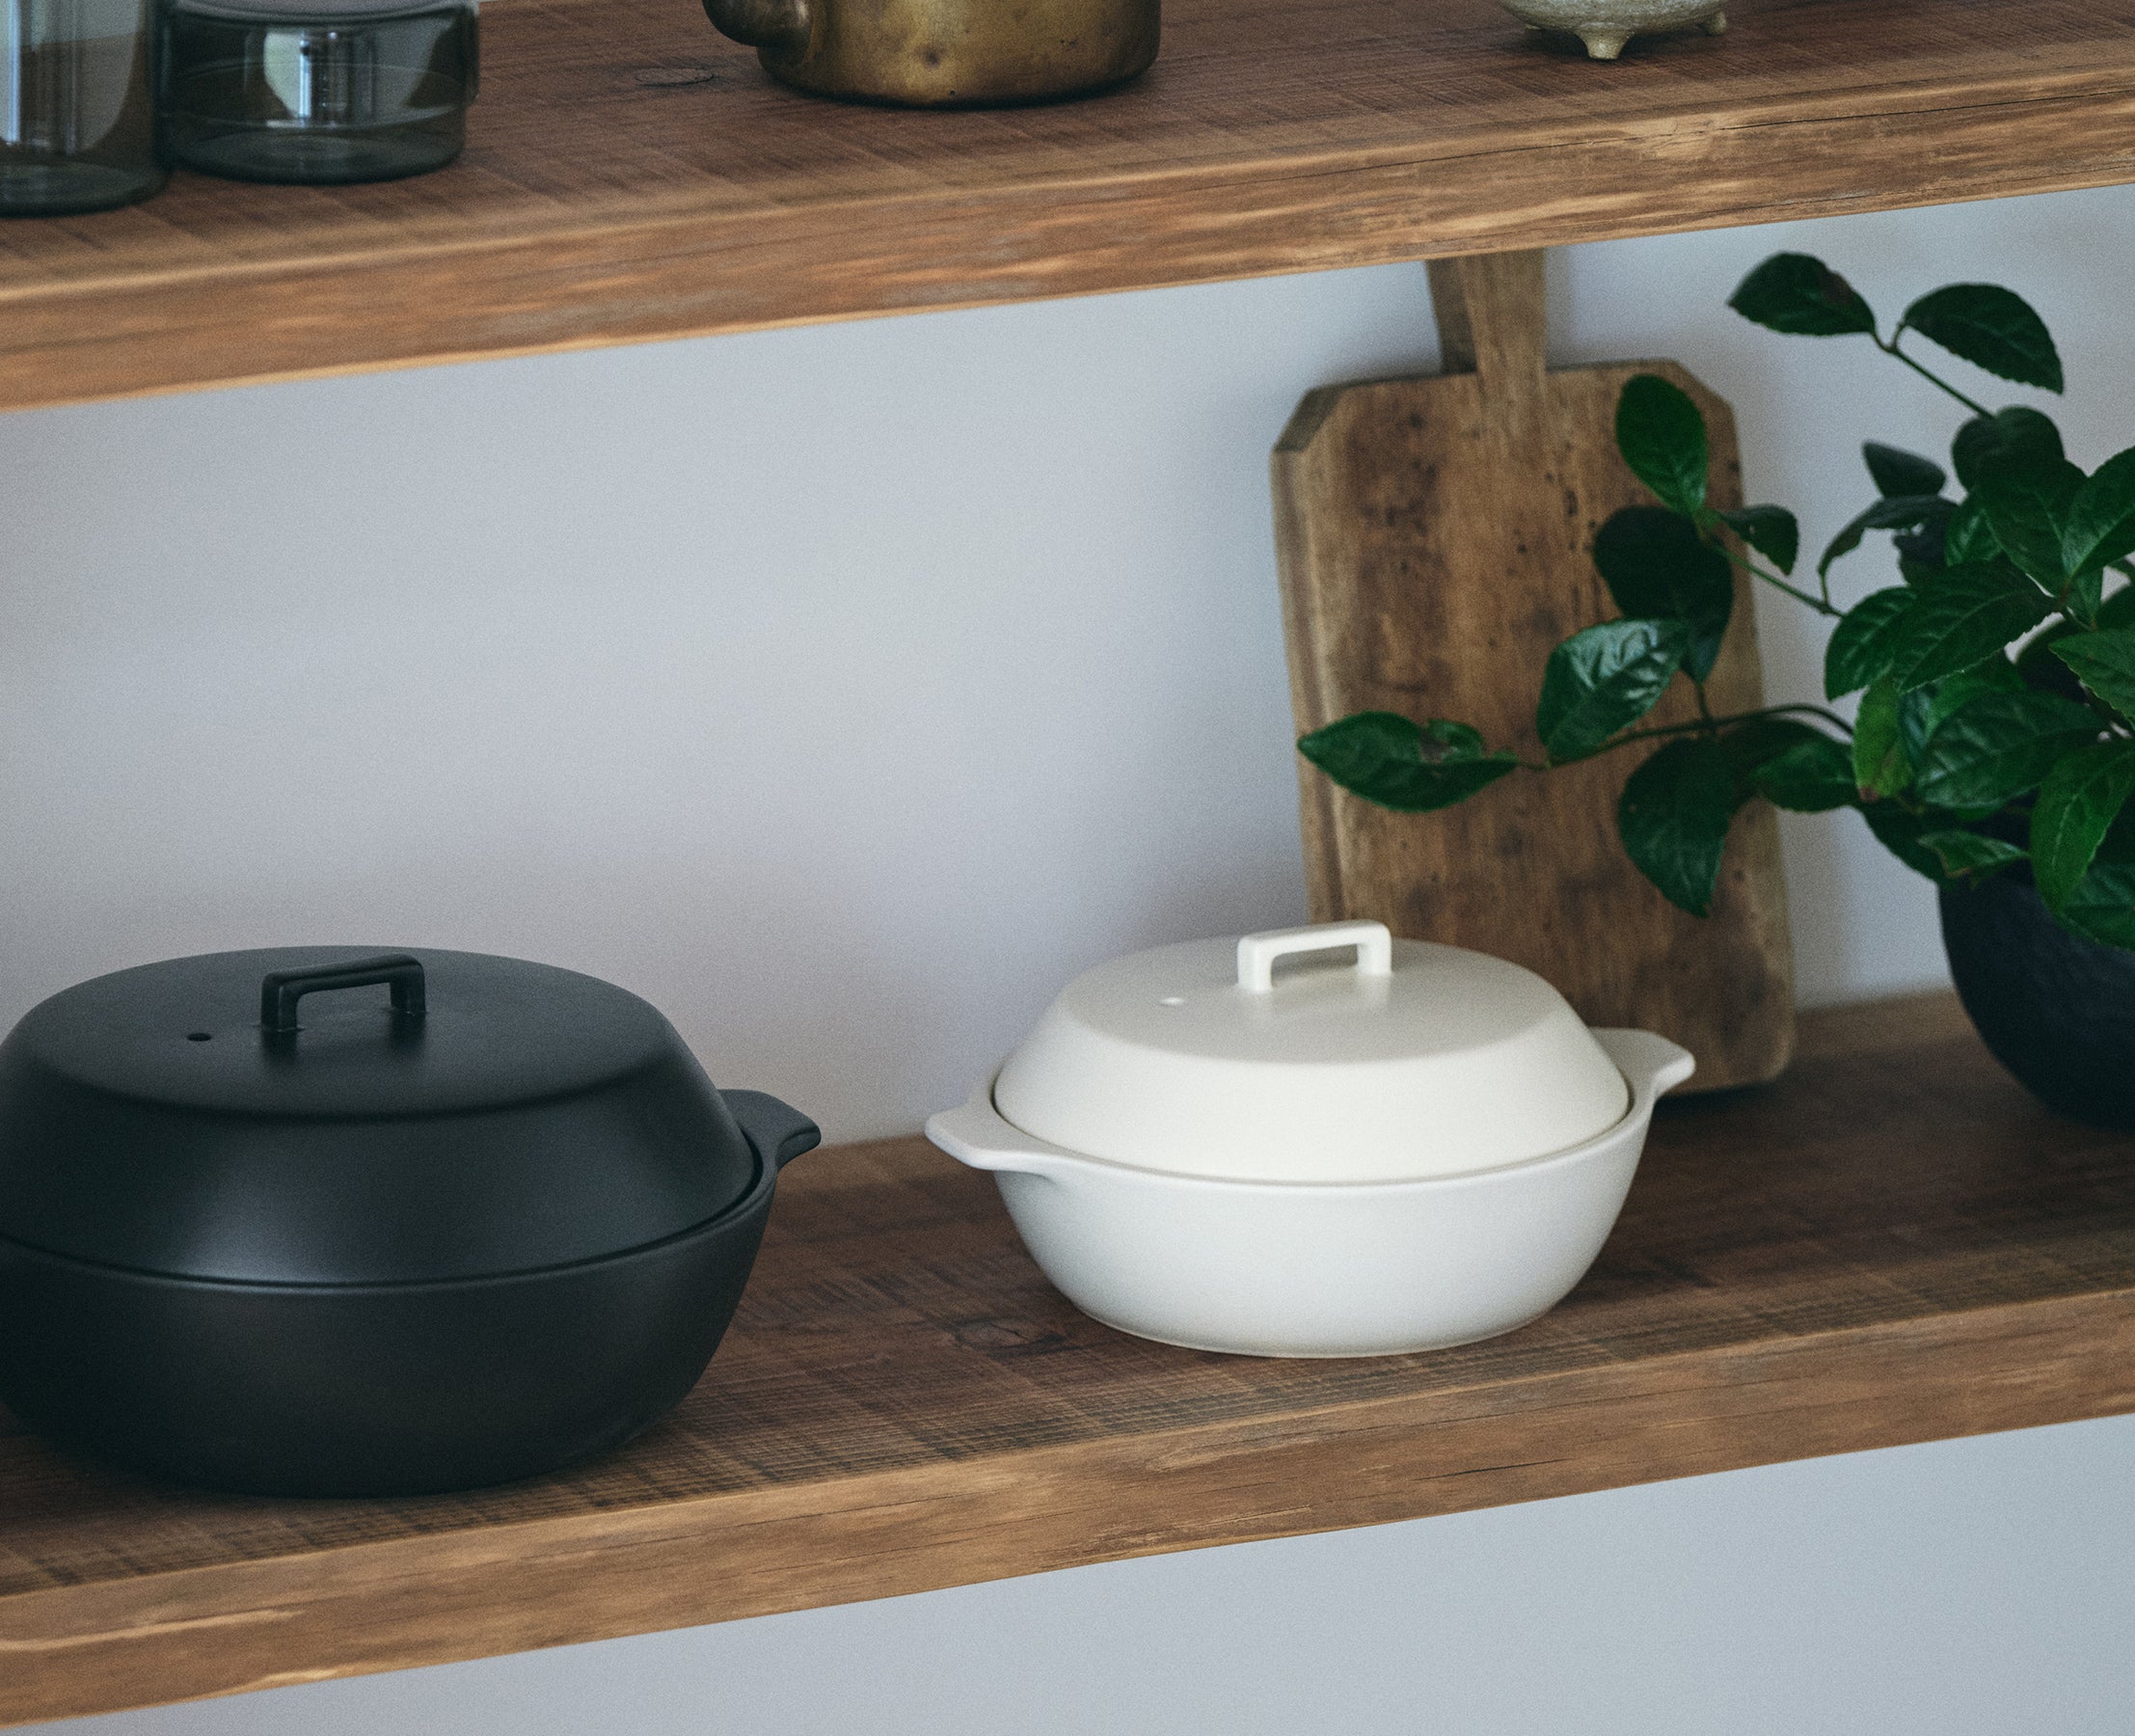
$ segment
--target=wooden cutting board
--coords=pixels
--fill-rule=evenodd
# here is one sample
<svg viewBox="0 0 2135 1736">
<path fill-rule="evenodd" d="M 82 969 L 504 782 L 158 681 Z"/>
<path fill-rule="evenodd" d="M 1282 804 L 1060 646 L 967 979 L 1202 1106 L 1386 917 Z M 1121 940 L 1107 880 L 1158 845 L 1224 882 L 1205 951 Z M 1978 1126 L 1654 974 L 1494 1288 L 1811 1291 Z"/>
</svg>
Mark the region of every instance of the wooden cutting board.
<svg viewBox="0 0 2135 1736">
<path fill-rule="evenodd" d="M 1617 613 L 1589 556 L 1594 532 L 1615 509 L 1649 499 L 1614 450 L 1612 419 L 1621 386 L 1637 372 L 1657 372 L 1691 393 L 1712 431 L 1714 503 L 1741 504 L 1740 468 L 1731 410 L 1676 365 L 1661 361 L 1546 371 L 1542 254 L 1525 253 L 1432 263 L 1429 274 L 1447 372 L 1320 389 L 1305 397 L 1272 456 L 1276 520 L 1296 722 L 1301 734 L 1364 709 L 1468 721 L 1492 746 L 1540 755 L 1532 716 L 1545 658 L 1562 637 Z M 1687 1045 L 1699 1061 L 1692 1090 L 1768 1081 L 1786 1068 L 1795 1044 L 1790 948 L 1775 815 L 1760 800 L 1737 818 L 1712 916 L 1700 920 L 1669 905 L 1628 860 L 1616 836 L 1614 808 L 1625 778 L 1649 748 L 1633 747 L 1545 775 L 1517 773 L 1459 807 L 1424 815 L 1396 815 L 1351 796 L 1299 758 L 1307 876 L 1313 919 L 1376 917 L 1401 936 L 1456 943 L 1522 962 L 1555 984 L 1589 1023 L 1652 1028 Z M 1764 703 L 1746 577 L 1725 649 L 1707 685 L 1716 713 L 1744 712 Z M 1650 721 L 1682 721 L 1696 714 L 1681 682 Z"/>
</svg>

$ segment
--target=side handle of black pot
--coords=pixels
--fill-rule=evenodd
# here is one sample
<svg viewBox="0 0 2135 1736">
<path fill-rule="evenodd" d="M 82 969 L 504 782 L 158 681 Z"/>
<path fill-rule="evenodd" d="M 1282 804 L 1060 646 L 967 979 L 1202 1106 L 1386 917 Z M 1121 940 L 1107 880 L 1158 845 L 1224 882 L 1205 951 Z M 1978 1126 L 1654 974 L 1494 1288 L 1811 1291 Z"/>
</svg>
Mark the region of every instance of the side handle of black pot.
<svg viewBox="0 0 2135 1736">
<path fill-rule="evenodd" d="M 795 1158 L 816 1148 L 822 1141 L 821 1129 L 811 1120 L 777 1099 L 762 1092 L 729 1089 L 719 1094 L 756 1152 L 781 1169 Z"/>
</svg>

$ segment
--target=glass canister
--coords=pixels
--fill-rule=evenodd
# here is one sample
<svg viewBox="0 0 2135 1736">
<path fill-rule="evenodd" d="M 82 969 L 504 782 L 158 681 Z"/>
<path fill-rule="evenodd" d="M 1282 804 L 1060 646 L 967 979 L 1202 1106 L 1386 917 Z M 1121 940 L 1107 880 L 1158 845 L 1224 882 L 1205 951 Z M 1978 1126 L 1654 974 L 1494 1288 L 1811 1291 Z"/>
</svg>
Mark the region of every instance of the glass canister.
<svg viewBox="0 0 2135 1736">
<path fill-rule="evenodd" d="M 42 215 L 99 210 L 131 203 L 158 191 L 166 177 L 156 155 L 151 70 L 153 0 L 0 0 L 0 215 Z"/>
<path fill-rule="evenodd" d="M 463 149 L 465 107 L 475 95 L 478 66 L 477 18 L 470 0 L 166 0 L 161 111 L 166 148 L 175 162 L 212 176 L 271 182 L 343 183 L 395 178 L 444 167 Z"/>
</svg>

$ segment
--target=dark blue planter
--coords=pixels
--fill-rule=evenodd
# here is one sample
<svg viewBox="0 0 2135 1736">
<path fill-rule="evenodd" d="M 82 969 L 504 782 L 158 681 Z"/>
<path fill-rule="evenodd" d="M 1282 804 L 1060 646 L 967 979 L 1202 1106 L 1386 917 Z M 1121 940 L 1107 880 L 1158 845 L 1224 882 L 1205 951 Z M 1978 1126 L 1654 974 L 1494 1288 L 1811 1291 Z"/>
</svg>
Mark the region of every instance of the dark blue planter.
<svg viewBox="0 0 2135 1736">
<path fill-rule="evenodd" d="M 1941 926 L 1955 984 L 1966 1011 L 1991 1053 L 2016 1079 L 2050 1108 L 2076 1119 L 2114 1129 L 2135 1129 L 2135 953 L 2104 946 L 2074 935 L 2054 921 L 2030 879 L 2006 873 L 1974 889 L 1947 887 L 1940 892 Z"/>
</svg>

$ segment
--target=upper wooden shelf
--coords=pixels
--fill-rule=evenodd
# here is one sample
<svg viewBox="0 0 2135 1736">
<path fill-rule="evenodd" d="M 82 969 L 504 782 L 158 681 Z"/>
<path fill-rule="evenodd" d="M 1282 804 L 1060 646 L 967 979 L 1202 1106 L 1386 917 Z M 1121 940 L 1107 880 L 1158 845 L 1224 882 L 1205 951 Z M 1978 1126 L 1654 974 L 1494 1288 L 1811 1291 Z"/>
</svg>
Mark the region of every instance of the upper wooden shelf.
<svg viewBox="0 0 2135 1736">
<path fill-rule="evenodd" d="M 1519 1334 L 1440 1354 L 1332 1363 L 1234 1358 L 1149 1344 L 1094 1324 L 1052 1292 L 1021 1251 L 989 1181 L 909 1139 L 810 1155 L 787 1174 L 755 1276 L 728 1343 L 680 1411 L 632 1447 L 570 1474 L 469 1495 L 392 1502 L 270 1502 L 155 1488 L 52 1453 L 0 1417 L 0 1724 L 876 1597 L 1163 1551 L 1382 1522 L 1795 1458 L 2135 1410 L 2135 1141 L 2055 1120 L 1988 1061 L 1949 999 L 1937 997 L 1807 1018 L 1798 1064 L 1778 1085 L 1664 1105 L 1623 1219 L 1595 1269 L 1562 1307 Z"/>
<path fill-rule="evenodd" d="M 150 204 L 95 217 L 0 223 L 0 409 L 301 375 L 1515 248 L 2135 180 L 2135 0 L 1741 0 L 1730 36 L 1640 41 L 1619 65 L 1587 63 L 1571 43 L 1530 37 L 1488 0 L 1169 0 L 1163 56 L 1141 83 L 1099 100 L 991 113 L 917 113 L 826 103 L 779 91 L 687 0 L 498 0 L 485 10 L 485 83 L 462 163 L 420 180 L 347 189 L 257 188 L 184 176 Z"/>
</svg>

